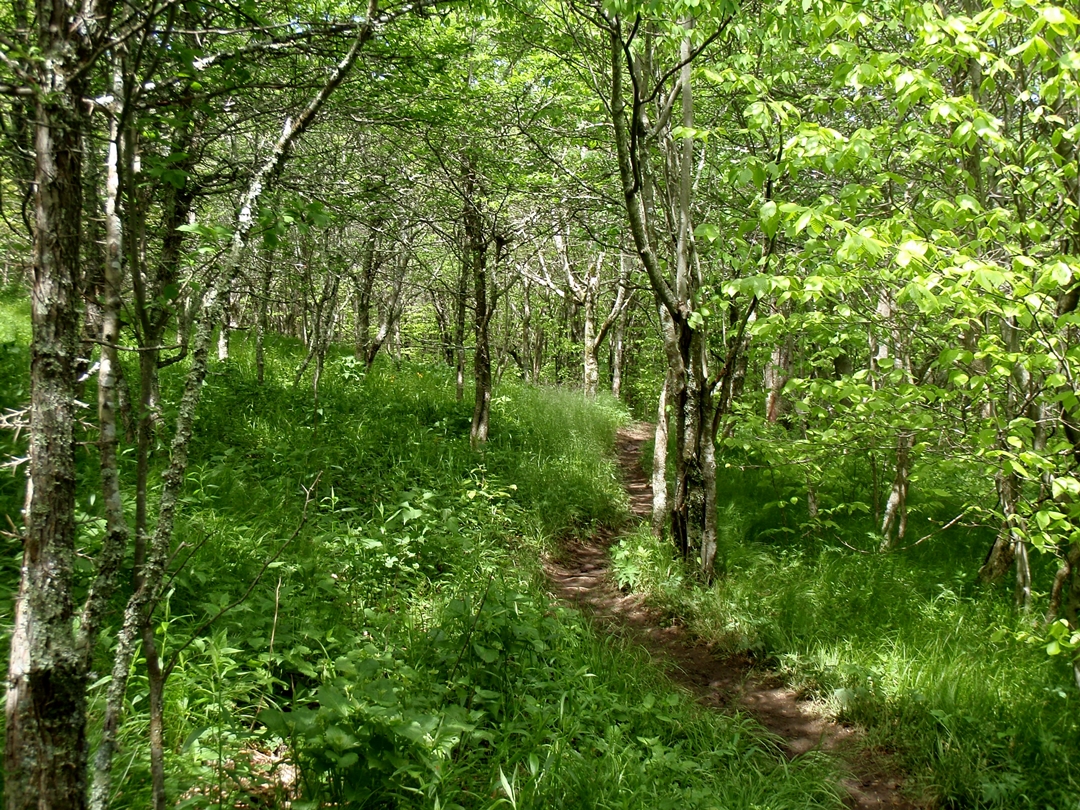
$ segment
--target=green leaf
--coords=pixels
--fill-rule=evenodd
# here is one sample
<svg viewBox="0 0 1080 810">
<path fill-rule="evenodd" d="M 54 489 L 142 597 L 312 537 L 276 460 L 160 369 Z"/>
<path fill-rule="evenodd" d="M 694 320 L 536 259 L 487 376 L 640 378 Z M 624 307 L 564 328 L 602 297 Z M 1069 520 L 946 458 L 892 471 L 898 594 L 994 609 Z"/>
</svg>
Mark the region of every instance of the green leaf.
<svg viewBox="0 0 1080 810">
<path fill-rule="evenodd" d="M 706 240 L 707 242 L 712 243 L 719 239 L 721 235 L 719 227 L 710 223 L 700 223 L 694 230 L 695 237 Z"/>
<path fill-rule="evenodd" d="M 194 742 L 196 742 L 211 726 L 202 726 L 192 731 L 185 739 L 181 747 L 181 752 L 186 752 Z M 267 713 L 263 711 L 260 715 L 260 719 L 263 719 L 263 715 Z M 266 725 L 265 720 L 263 725 Z"/>
<path fill-rule="evenodd" d="M 1072 269 L 1064 262 L 1055 262 L 1051 268 L 1051 278 L 1058 285 L 1063 287 L 1068 285 L 1072 279 Z"/>
<path fill-rule="evenodd" d="M 516 807 L 516 800 L 514 791 L 505 774 L 501 765 L 499 771 L 500 782 L 503 790 L 513 807 Z"/>
<path fill-rule="evenodd" d="M 767 200 L 761 207 L 759 213 L 759 219 L 762 229 L 766 236 L 773 237 L 777 232 L 780 216 L 776 202 L 772 200 Z"/>
</svg>

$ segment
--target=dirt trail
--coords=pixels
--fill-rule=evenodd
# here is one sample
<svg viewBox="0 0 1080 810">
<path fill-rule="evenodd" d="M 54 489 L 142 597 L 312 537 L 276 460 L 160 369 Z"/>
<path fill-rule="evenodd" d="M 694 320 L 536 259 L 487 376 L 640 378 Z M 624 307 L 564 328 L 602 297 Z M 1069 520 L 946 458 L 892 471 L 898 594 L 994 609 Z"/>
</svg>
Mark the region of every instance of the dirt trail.
<svg viewBox="0 0 1080 810">
<path fill-rule="evenodd" d="M 619 629 L 646 649 L 672 679 L 690 690 L 702 704 L 721 710 L 746 712 L 779 738 L 788 757 L 795 758 L 812 751 L 821 751 L 836 757 L 842 770 L 850 774 L 841 781 L 848 794 L 847 806 L 860 810 L 917 810 L 918 806 L 900 795 L 901 777 L 888 767 L 887 757 L 857 746 L 859 731 L 825 718 L 811 701 L 802 700 L 774 674 L 757 668 L 744 656 L 719 657 L 704 643 L 694 638 L 686 629 L 647 605 L 640 595 L 620 592 L 609 576 L 609 549 L 619 537 L 602 533 L 587 540 L 566 544 L 557 558 L 547 560 L 544 565 L 557 597 L 590 613 L 596 620 Z M 617 451 L 634 516 L 647 520 L 651 511 L 651 488 L 641 465 L 641 447 L 651 434 L 649 425 L 639 423 L 619 432 Z"/>
</svg>

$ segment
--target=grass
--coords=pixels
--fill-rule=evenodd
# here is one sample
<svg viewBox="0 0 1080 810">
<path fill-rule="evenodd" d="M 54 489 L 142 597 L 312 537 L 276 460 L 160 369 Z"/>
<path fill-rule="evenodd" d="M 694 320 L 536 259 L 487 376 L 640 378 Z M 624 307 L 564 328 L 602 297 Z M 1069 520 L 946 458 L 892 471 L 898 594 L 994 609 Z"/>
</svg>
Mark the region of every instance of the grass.
<svg viewBox="0 0 1080 810">
<path fill-rule="evenodd" d="M 975 571 L 991 540 L 988 531 L 949 531 L 910 551 L 886 555 L 855 553 L 838 540 L 855 541 L 864 528 L 856 519 L 827 529 L 786 531 L 777 506 L 760 494 L 774 484 L 729 469 L 721 483 L 721 578 L 711 589 L 695 585 L 666 548 L 645 534 L 637 534 L 614 552 L 618 576 L 686 620 L 696 635 L 732 652 L 748 652 L 780 670 L 792 685 L 822 702 L 825 709 L 867 728 L 866 745 L 890 751 L 909 774 L 912 793 L 941 807 L 1074 809 L 1080 805 L 1077 753 L 1080 748 L 1080 701 L 1066 656 L 1048 657 L 1043 646 L 1018 640 L 1032 630 L 1032 619 L 1016 614 L 1007 588 L 988 588 L 975 583 Z"/>
<path fill-rule="evenodd" d="M 751 722 L 705 712 L 656 673 L 641 655 L 593 629 L 578 614 L 551 604 L 538 559 L 560 537 L 623 519 L 627 506 L 609 454 L 615 431 L 628 417 L 616 401 L 585 402 L 578 393 L 504 384 L 495 394 L 490 445 L 480 454 L 468 448 L 470 404 L 455 401 L 450 373 L 438 366 L 379 364 L 368 374 L 345 354 L 330 357 L 315 410 L 308 378 L 295 388 L 291 381 L 301 347 L 279 338 L 269 344 L 266 383 L 256 384 L 251 346 L 236 336 L 230 361 L 213 366 L 197 422 L 188 483 L 175 541 L 182 553 L 154 622 L 161 655 L 178 663 L 166 688 L 168 792 L 180 807 L 262 806 L 477 808 L 688 808 L 748 810 L 840 807 L 830 767 L 814 759 L 792 766 Z M 114 808 L 147 806 L 149 782 L 145 679 L 140 661 L 130 684 L 115 778 Z M 81 544 L 91 552 L 101 528 L 93 446 L 80 451 Z M 182 383 L 182 367 L 166 368 L 161 384 L 167 425 Z M 195 637 L 195 630 L 259 579 L 247 599 Z M 13 381 L 25 375 L 25 334 L 14 340 L 20 360 L 3 371 Z M 91 686 L 92 715 L 99 720 L 105 681 Z M 104 636 L 96 669 L 107 672 L 110 642 Z M 14 509 L 19 496 L 14 487 L 4 495 L 4 509 Z M 12 589 L 18 572 L 14 565 L 2 573 Z M 134 470 L 124 468 L 125 487 L 130 491 Z M 16 302 L 5 318 L 23 319 Z"/>
<path fill-rule="evenodd" d="M 244 801 L 283 807 L 287 791 L 300 794 L 291 806 L 420 807 L 839 808 L 829 764 L 812 758 L 793 765 L 748 721 L 704 712 L 618 641 L 596 632 L 574 612 L 551 606 L 537 560 L 558 538 L 622 520 L 627 506 L 609 453 L 615 430 L 629 417 L 613 399 L 588 404 L 576 393 L 506 383 L 495 394 L 490 445 L 478 454 L 468 447 L 470 404 L 456 401 L 448 371 L 435 365 L 382 363 L 367 374 L 344 353 L 330 358 L 315 410 L 308 378 L 295 388 L 290 381 L 301 350 L 292 340 L 270 341 L 266 383 L 256 384 L 250 344 L 236 336 L 230 362 L 215 365 L 204 394 L 176 542 L 191 559 L 176 571 L 155 623 L 162 654 L 179 662 L 167 687 L 168 791 L 181 807 L 220 807 Z M 1080 798 L 1074 762 L 1080 741 L 1076 693 L 1066 661 L 1015 639 L 1031 625 L 1013 612 L 1005 592 L 972 583 L 986 533 L 952 530 L 902 555 L 855 554 L 835 540 L 865 545 L 865 516 L 835 511 L 811 531 L 797 504 L 800 480 L 762 467 L 725 467 L 721 484 L 721 565 L 724 575 L 714 588 L 702 589 L 648 534 L 635 533 L 614 550 L 618 578 L 685 617 L 699 636 L 767 661 L 837 714 L 867 727 L 867 744 L 891 750 L 912 775 L 912 790 L 946 808 L 1077 808 Z M 145 687 L 140 663 L 131 685 L 113 806 L 146 806 L 148 794 Z M 26 299 L 11 293 L 0 296 L 0 408 L 25 405 L 28 331 Z M 93 446 L 80 451 L 81 544 L 91 552 L 101 529 Z M 821 489 L 822 501 L 859 499 L 857 466 L 837 464 L 837 479 Z M 18 472 L 0 477 L 0 510 L 18 524 L 23 482 Z M 194 630 L 245 590 L 283 544 L 247 600 L 193 639 Z M 7 539 L 0 572 L 10 596 L 18 579 L 19 543 Z M 182 383 L 180 366 L 165 369 L 162 382 L 167 421 Z M 18 455 L 24 439 L 3 433 L 3 452 Z M 108 641 L 103 639 L 97 670 L 108 668 Z M 105 684 L 98 682 L 90 695 L 97 713 Z M 951 489 L 945 469 L 934 486 Z"/>
</svg>

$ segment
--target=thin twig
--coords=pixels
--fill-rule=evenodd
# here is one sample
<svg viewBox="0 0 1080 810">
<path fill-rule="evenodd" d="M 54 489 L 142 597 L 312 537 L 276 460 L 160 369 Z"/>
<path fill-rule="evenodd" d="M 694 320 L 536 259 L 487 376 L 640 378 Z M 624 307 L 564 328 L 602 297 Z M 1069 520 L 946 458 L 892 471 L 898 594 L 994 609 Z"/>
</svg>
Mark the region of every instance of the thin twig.
<svg viewBox="0 0 1080 810">
<path fill-rule="evenodd" d="M 888 553 L 903 552 L 911 549 L 917 546 L 957 524 L 963 518 L 972 510 L 968 509 L 954 518 L 910 545 L 902 547 L 888 549 Z M 882 553 L 879 551 L 872 551 L 858 548 L 849 544 L 840 537 L 834 538 L 841 544 L 853 551 L 863 554 L 871 555 Z"/>
<path fill-rule="evenodd" d="M 162 592 L 167 592 L 178 574 L 185 568 L 192 558 L 206 543 L 210 539 L 211 535 L 207 532 L 200 541 L 193 546 L 188 546 L 186 541 L 181 543 L 166 564 L 166 569 L 172 568 L 173 572 L 162 588 Z M 190 547 L 191 550 L 182 562 L 174 568 L 173 567 L 173 562 L 179 554 L 185 547 Z"/>
<path fill-rule="evenodd" d="M 934 531 L 926 535 L 910 545 L 899 548 L 891 549 L 891 551 L 905 551 L 915 547 L 927 540 L 939 534 L 957 523 L 971 511 L 971 508 L 965 510 L 959 515 L 947 523 L 941 526 Z"/>
</svg>

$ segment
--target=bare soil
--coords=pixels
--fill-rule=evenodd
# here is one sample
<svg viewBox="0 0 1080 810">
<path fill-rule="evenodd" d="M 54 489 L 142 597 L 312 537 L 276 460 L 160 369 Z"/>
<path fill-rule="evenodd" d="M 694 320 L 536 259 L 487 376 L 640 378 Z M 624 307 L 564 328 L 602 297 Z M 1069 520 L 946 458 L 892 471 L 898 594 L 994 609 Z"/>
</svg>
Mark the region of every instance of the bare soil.
<svg viewBox="0 0 1080 810">
<path fill-rule="evenodd" d="M 608 551 L 620 538 L 611 532 L 601 532 L 586 540 L 566 542 L 558 555 L 544 562 L 554 593 L 563 601 L 588 613 L 595 620 L 643 647 L 672 680 L 688 689 L 702 705 L 718 711 L 748 713 L 777 738 L 791 760 L 815 751 L 836 758 L 839 770 L 847 775 L 841 779 L 848 806 L 857 810 L 918 810 L 921 806 L 902 795 L 903 775 L 891 764 L 887 753 L 865 746 L 860 729 L 834 721 L 825 714 L 821 705 L 797 695 L 776 673 L 762 668 L 746 656 L 719 653 L 693 635 L 681 624 L 648 604 L 640 594 L 624 593 L 611 581 Z M 651 511 L 651 487 L 641 465 L 642 446 L 651 436 L 651 426 L 640 423 L 620 431 L 617 444 L 618 458 L 634 516 L 647 521 Z"/>
</svg>

